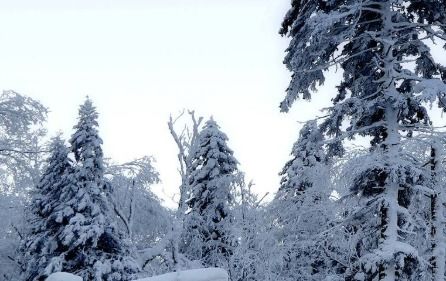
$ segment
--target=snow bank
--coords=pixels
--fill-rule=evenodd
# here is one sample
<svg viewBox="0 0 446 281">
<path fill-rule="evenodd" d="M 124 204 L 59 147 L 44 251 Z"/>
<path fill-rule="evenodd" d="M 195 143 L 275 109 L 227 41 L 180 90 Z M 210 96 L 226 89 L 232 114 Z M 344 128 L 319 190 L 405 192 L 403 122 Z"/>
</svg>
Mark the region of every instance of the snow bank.
<svg viewBox="0 0 446 281">
<path fill-rule="evenodd" d="M 68 273 L 62 272 L 58 272 L 50 275 L 46 280 L 47 281 L 83 281 L 81 277 Z"/>
<path fill-rule="evenodd" d="M 216 268 L 204 268 L 200 269 L 196 269 L 177 272 L 169 273 L 161 275 L 135 280 L 138 281 L 228 281 L 228 275 L 226 271 L 222 269 Z M 82 278 L 72 274 L 61 272 L 57 273 L 52 273 L 45 281 L 82 281 Z"/>
<path fill-rule="evenodd" d="M 228 281 L 228 275 L 226 271 L 222 269 L 216 268 L 204 268 L 200 269 L 197 269 L 177 272 L 169 273 L 152 277 L 140 279 L 136 281 Z"/>
</svg>

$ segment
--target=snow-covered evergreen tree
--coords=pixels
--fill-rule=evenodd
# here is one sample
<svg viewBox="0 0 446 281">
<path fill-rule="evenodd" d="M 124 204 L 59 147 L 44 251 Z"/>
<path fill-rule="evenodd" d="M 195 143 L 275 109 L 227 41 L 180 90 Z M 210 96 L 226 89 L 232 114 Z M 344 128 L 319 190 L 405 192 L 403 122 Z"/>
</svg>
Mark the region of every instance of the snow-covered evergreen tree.
<svg viewBox="0 0 446 281">
<path fill-rule="evenodd" d="M 445 168 L 443 163 L 445 144 L 444 132 L 432 132 L 425 134 L 420 134 L 411 139 L 406 146 L 415 158 L 424 169 L 423 184 L 419 186 L 414 202 L 411 207 L 418 215 L 417 243 L 419 251 L 425 253 L 425 258 L 429 263 L 429 269 L 426 273 L 426 277 L 430 275 L 430 280 L 441 280 L 445 278 L 446 254 L 446 249 L 445 244 L 446 240 L 445 223 L 446 221 L 444 207 L 446 201 L 445 194 L 446 179 Z"/>
<path fill-rule="evenodd" d="M 65 225 L 59 236 L 63 244 L 67 247 L 64 256 L 66 262 L 63 266 L 64 271 L 79 273 L 85 280 L 129 280 L 138 267 L 134 260 L 130 256 L 129 249 L 120 233 L 119 234 L 111 212 L 107 194 L 111 187 L 104 178 L 103 152 L 101 147 L 102 141 L 98 134 L 97 123 L 98 113 L 88 97 L 84 104 L 80 106 L 78 124 L 74 127 L 75 131 L 70 140 L 71 147 L 76 163 L 72 175 L 75 185 L 63 188 L 60 200 L 66 204 Z"/>
<path fill-rule="evenodd" d="M 299 138 L 293 147 L 291 155 L 292 155 L 292 159 L 287 162 L 280 174 L 282 178 L 277 196 L 277 200 L 294 201 L 300 206 L 306 198 L 305 193 L 313 188 L 317 179 L 327 175 L 326 171 L 324 171 L 326 162 L 326 156 L 324 150 L 324 136 L 320 131 L 316 122 L 312 120 L 306 123 L 301 130 Z M 311 200 L 315 202 L 321 199 L 317 194 L 316 197 Z M 317 192 L 321 192 L 321 186 Z"/>
<path fill-rule="evenodd" d="M 53 140 L 50 148 L 51 152 L 46 169 L 36 189 L 31 208 L 32 217 L 27 219 L 32 225 L 32 231 L 22 246 L 22 251 L 24 255 L 21 260 L 24 267 L 23 280 L 43 280 L 52 273 L 62 270 L 61 258 L 65 247 L 58 237 L 60 231 L 65 226 L 62 220 L 65 210 L 65 203 L 59 201 L 62 190 L 65 186 L 74 185 L 69 176 L 72 170 L 72 164 L 68 157 L 69 151 L 62 139 L 58 137 Z"/>
<path fill-rule="evenodd" d="M 192 194 L 187 201 L 189 208 L 184 225 L 182 252 L 190 259 L 199 260 L 206 266 L 214 266 L 228 268 L 228 261 L 233 251 L 233 242 L 230 227 L 233 216 L 230 211 L 233 203 L 233 189 L 237 182 L 238 176 L 237 160 L 233 157 L 233 152 L 227 145 L 228 138 L 219 128 L 216 122 L 211 118 L 205 125 L 198 135 L 196 146 L 191 153 L 192 166 L 188 182 Z"/>
<path fill-rule="evenodd" d="M 328 228 L 330 220 L 334 218 L 334 205 L 330 198 L 330 176 L 324 146 L 324 137 L 320 131 L 316 121 L 308 121 L 301 130 L 299 138 L 292 148 L 292 159 L 288 161 L 280 174 L 282 175 L 281 185 L 275 198 L 270 207 L 276 229 L 275 234 L 281 253 L 282 258 L 274 270 L 280 280 L 294 279 L 299 280 L 319 280 L 331 271 L 336 270 L 337 264 L 325 255 L 322 245 L 318 245 L 322 240 L 318 235 Z"/>
<path fill-rule="evenodd" d="M 293 76 L 281 109 L 286 112 L 298 97 L 309 99 L 312 93 L 325 79 L 325 71 L 337 66 L 343 69 L 343 79 L 338 87 L 338 92 L 321 127 L 324 133 L 333 138 L 330 144 L 329 155 L 342 154 L 343 150 L 339 143 L 343 137 L 366 136 L 371 137 L 371 153 L 365 157 L 350 190 L 350 195 L 359 198 L 359 205 L 345 221 L 363 235 L 356 246 L 357 252 L 352 261 L 353 267 L 346 275 L 347 280 L 424 280 L 425 262 L 410 238 L 414 225 L 414 214 L 409 207 L 416 189 L 422 179 L 423 172 L 403 149 L 401 143 L 403 138 L 412 136 L 414 131 L 427 127 L 430 122 L 428 113 L 423 103 L 439 100 L 440 107 L 444 105 L 446 86 L 444 82 L 445 68 L 434 60 L 426 40 L 446 39 L 446 3 L 442 1 L 394 0 L 326 1 L 293 0 L 292 6 L 283 23 L 281 33 L 292 37 L 285 62 Z M 349 123 L 345 131 L 343 122 Z"/>
</svg>

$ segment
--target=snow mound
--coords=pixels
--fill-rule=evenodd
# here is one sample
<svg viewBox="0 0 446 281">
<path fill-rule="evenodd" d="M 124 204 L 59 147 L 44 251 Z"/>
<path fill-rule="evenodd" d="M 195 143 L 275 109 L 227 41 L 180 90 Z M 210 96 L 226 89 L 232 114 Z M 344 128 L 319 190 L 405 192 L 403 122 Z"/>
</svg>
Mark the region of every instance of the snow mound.
<svg viewBox="0 0 446 281">
<path fill-rule="evenodd" d="M 196 269 L 176 272 L 174 272 L 165 274 L 137 280 L 138 281 L 228 281 L 228 275 L 226 271 L 222 269 L 218 268 L 204 268 L 200 269 Z"/>
<path fill-rule="evenodd" d="M 46 280 L 47 281 L 83 281 L 81 277 L 68 273 L 62 272 L 58 272 L 50 275 Z"/>
<path fill-rule="evenodd" d="M 203 268 L 201 269 L 197 269 L 175 272 L 165 274 L 136 280 L 137 281 L 228 281 L 228 275 L 226 271 L 222 269 L 218 268 Z M 58 272 L 50 275 L 45 281 L 83 281 L 81 277 L 68 273 L 62 272 Z"/>
</svg>

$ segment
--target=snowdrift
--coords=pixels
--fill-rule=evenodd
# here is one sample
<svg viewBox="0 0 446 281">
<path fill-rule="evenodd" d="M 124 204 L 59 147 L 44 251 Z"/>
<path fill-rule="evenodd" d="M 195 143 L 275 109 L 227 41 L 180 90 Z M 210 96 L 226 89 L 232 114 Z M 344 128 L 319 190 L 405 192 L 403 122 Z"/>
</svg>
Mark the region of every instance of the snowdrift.
<svg viewBox="0 0 446 281">
<path fill-rule="evenodd" d="M 81 277 L 68 273 L 62 272 L 58 272 L 50 275 L 46 280 L 47 281 L 83 281 Z"/>
<path fill-rule="evenodd" d="M 165 274 L 146 278 L 135 280 L 136 281 L 228 281 L 228 275 L 226 271 L 222 269 L 216 268 L 204 268 L 200 269 L 197 269 L 175 272 Z M 58 272 L 51 275 L 45 281 L 82 281 L 82 278 L 71 274 L 62 272 Z"/>
<path fill-rule="evenodd" d="M 140 279 L 136 281 L 228 281 L 228 275 L 226 271 L 222 269 L 216 268 L 204 268 L 202 269 L 198 269 L 169 273 L 152 277 Z"/>
</svg>

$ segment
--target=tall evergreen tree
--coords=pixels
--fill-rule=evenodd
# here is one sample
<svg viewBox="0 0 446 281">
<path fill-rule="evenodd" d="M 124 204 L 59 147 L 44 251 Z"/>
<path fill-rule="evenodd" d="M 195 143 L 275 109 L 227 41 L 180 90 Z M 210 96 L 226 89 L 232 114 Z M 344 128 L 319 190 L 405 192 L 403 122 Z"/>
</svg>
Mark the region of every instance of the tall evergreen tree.
<svg viewBox="0 0 446 281">
<path fill-rule="evenodd" d="M 130 256 L 129 249 L 117 229 L 111 213 L 107 195 L 110 191 L 111 186 L 104 178 L 103 154 L 101 146 L 102 141 L 98 134 L 97 111 L 88 97 L 84 104 L 80 106 L 78 124 L 74 127 L 75 131 L 70 140 L 71 147 L 76 163 L 72 175 L 75 186 L 68 186 L 63 189 L 60 199 L 67 205 L 67 209 L 72 210 L 66 219 L 66 224 L 59 236 L 66 248 L 65 258 L 67 262 L 64 266 L 64 270 L 73 273 L 78 273 L 86 280 L 129 280 L 137 269 L 137 265 Z"/>
<path fill-rule="evenodd" d="M 413 215 L 408 207 L 420 179 L 421 172 L 402 148 L 401 141 L 403 137 L 411 137 L 414 131 L 421 130 L 430 124 L 429 115 L 423 103 L 438 100 L 443 108 L 446 91 L 444 80 L 446 76 L 445 68 L 434 60 L 425 40 L 446 39 L 446 3 L 442 1 L 399 0 L 329 1 L 293 0 L 291 9 L 283 22 L 281 34 L 292 37 L 284 62 L 293 74 L 285 99 L 280 108 L 286 112 L 299 96 L 310 100 L 312 92 L 325 80 L 325 71 L 336 65 L 343 70 L 343 78 L 338 87 L 338 92 L 321 127 L 324 133 L 333 138 L 328 154 L 343 154 L 340 142 L 343 137 L 366 136 L 371 137 L 371 151 L 349 192 L 360 199 L 360 207 L 354 210 L 348 220 L 363 234 L 363 239 L 358 240 L 357 257 L 353 260 L 354 266 L 346 276 L 347 280 L 423 280 L 423 263 L 415 246 L 410 243 Z M 348 122 L 349 126 L 343 131 L 343 122 Z"/>
<path fill-rule="evenodd" d="M 238 175 L 237 160 L 233 157 L 233 152 L 227 145 L 228 138 L 219 128 L 216 122 L 212 119 L 207 122 L 197 138 L 196 146 L 192 152 L 191 159 L 192 166 L 188 182 L 191 191 L 191 195 L 187 202 L 189 210 L 186 216 L 183 237 L 183 251 L 188 258 L 201 261 L 205 266 L 214 266 L 228 268 L 228 260 L 233 251 L 233 246 L 230 229 L 230 224 L 233 218 L 231 211 L 231 204 L 233 204 L 233 188 L 237 181 Z"/>
<path fill-rule="evenodd" d="M 72 212 L 65 208 L 65 203 L 59 201 L 62 189 L 66 186 L 70 186 L 75 183 L 71 181 L 69 176 L 72 170 L 72 163 L 68 157 L 69 151 L 65 145 L 63 140 L 59 138 L 55 138 L 52 143 L 50 148 L 52 152 L 51 156 L 47 160 L 48 163 L 45 171 L 40 181 L 37 186 L 31 207 L 31 214 L 34 216 L 29 221 L 32 226 L 32 232 L 22 247 L 23 256 L 22 263 L 25 266 L 23 274 L 23 280 L 43 280 L 50 274 L 61 270 L 64 257 L 64 252 L 66 247 L 59 238 L 60 231 L 64 226 L 63 217 Z"/>
</svg>

